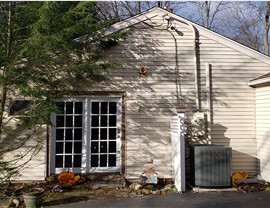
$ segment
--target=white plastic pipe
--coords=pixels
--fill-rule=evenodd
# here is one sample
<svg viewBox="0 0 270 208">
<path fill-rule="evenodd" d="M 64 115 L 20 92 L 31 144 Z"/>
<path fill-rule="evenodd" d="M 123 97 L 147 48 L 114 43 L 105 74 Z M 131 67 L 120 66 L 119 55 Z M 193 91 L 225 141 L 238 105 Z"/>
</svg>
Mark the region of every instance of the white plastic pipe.
<svg viewBox="0 0 270 208">
<path fill-rule="evenodd" d="M 194 79 L 195 89 L 196 105 L 196 110 L 198 111 L 200 110 L 199 93 L 198 75 L 198 71 L 197 58 L 197 52 L 196 35 L 196 31 L 193 25 L 187 22 L 181 21 L 182 22 L 186 24 L 191 28 L 193 35 L 193 43 L 194 59 L 194 71 L 195 81 Z"/>
<path fill-rule="evenodd" d="M 188 22 L 182 21 L 178 19 L 176 20 L 179 21 L 187 25 L 191 28 L 193 35 L 193 42 L 194 60 L 194 72 L 195 78 L 194 82 L 195 84 L 195 88 L 196 106 L 196 110 L 198 111 L 200 110 L 199 93 L 198 75 L 198 71 L 197 56 L 197 52 L 196 35 L 196 31 L 194 26 Z M 167 14 L 164 18 L 164 19 L 169 20 L 175 19 L 174 18 Z"/>
<path fill-rule="evenodd" d="M 185 23 L 189 25 L 193 33 L 193 42 L 194 58 L 194 71 L 195 81 L 194 79 L 195 83 L 195 91 L 196 95 L 195 93 L 196 101 L 196 110 L 198 111 L 200 110 L 199 93 L 198 75 L 198 71 L 197 58 L 197 51 L 196 36 L 196 32 L 194 26 L 189 23 Z"/>
<path fill-rule="evenodd" d="M 208 139 L 209 141 L 207 142 L 211 143 L 211 137 L 212 123 L 211 106 L 211 79 L 210 64 L 208 63 L 206 63 L 206 88 L 207 104 L 207 119 L 208 123 L 207 121 L 208 131 Z"/>
</svg>

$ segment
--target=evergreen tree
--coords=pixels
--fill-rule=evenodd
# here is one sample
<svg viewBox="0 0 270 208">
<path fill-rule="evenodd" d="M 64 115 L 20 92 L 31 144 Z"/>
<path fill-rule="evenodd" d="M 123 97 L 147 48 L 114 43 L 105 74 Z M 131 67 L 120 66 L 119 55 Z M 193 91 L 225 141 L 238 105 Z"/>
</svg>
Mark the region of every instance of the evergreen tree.
<svg viewBox="0 0 270 208">
<path fill-rule="evenodd" d="M 8 124 L 13 118 L 7 113 L 14 100 L 17 96 L 24 98 L 30 98 L 32 104 L 30 108 L 27 112 L 23 112 L 24 116 L 20 116 L 20 125 L 26 126 L 34 132 L 37 132 L 37 124 L 46 124 L 50 123 L 49 118 L 50 113 L 56 110 L 56 108 L 53 101 L 60 96 L 68 91 L 76 88 L 76 84 L 83 80 L 94 81 L 100 81 L 104 79 L 107 67 L 113 67 L 112 63 L 99 61 L 108 47 L 116 42 L 103 41 L 100 37 L 98 31 L 107 26 L 108 22 L 101 21 L 95 10 L 95 2 L 15 2 L 0 2 L 0 85 L 1 89 L 0 112 L 0 145 L 4 147 L 0 149 L 0 175 L 9 171 L 15 173 L 16 168 L 12 167 L 6 162 L 1 159 L 6 152 L 12 151 L 22 145 L 30 136 L 14 135 L 14 129 Z M 83 37 L 91 42 L 83 45 L 73 39 Z"/>
</svg>

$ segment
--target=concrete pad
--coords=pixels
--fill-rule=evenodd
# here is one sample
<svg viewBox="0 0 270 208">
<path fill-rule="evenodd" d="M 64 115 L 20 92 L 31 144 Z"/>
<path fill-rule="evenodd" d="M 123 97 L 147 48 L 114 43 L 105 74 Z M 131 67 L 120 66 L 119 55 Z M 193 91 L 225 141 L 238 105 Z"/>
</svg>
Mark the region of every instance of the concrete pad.
<svg viewBox="0 0 270 208">
<path fill-rule="evenodd" d="M 233 187 L 229 188 L 204 188 L 198 187 L 194 187 L 192 188 L 193 192 L 197 193 L 212 192 L 234 192 L 238 191 L 237 188 Z"/>
</svg>

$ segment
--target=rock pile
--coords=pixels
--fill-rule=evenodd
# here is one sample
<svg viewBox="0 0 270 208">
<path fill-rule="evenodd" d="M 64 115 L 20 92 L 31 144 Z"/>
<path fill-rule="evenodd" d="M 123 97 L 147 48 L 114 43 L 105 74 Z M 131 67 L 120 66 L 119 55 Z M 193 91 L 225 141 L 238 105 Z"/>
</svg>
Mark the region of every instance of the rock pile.
<svg viewBox="0 0 270 208">
<path fill-rule="evenodd" d="M 173 184 L 167 184 L 163 186 L 164 185 L 156 184 L 141 184 L 137 182 L 133 182 L 135 183 L 130 184 L 128 188 L 130 196 L 143 195 L 151 195 L 151 194 L 155 195 L 160 194 L 162 195 L 172 193 L 176 193 L 178 192 L 176 188 Z"/>
</svg>

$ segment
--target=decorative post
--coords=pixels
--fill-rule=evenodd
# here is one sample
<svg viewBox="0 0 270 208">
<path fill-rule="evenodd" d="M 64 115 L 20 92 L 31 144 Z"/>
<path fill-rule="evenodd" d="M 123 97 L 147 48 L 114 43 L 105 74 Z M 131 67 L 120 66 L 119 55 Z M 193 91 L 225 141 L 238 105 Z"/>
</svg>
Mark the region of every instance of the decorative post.
<svg viewBox="0 0 270 208">
<path fill-rule="evenodd" d="M 182 110 L 178 109 L 178 115 L 176 116 L 172 116 L 171 121 L 171 132 L 172 152 L 172 176 L 176 187 L 180 193 L 181 193 L 186 190 L 185 182 L 185 132 L 184 134 L 185 128 L 185 113 L 186 109 L 185 108 L 181 109 Z"/>
</svg>

